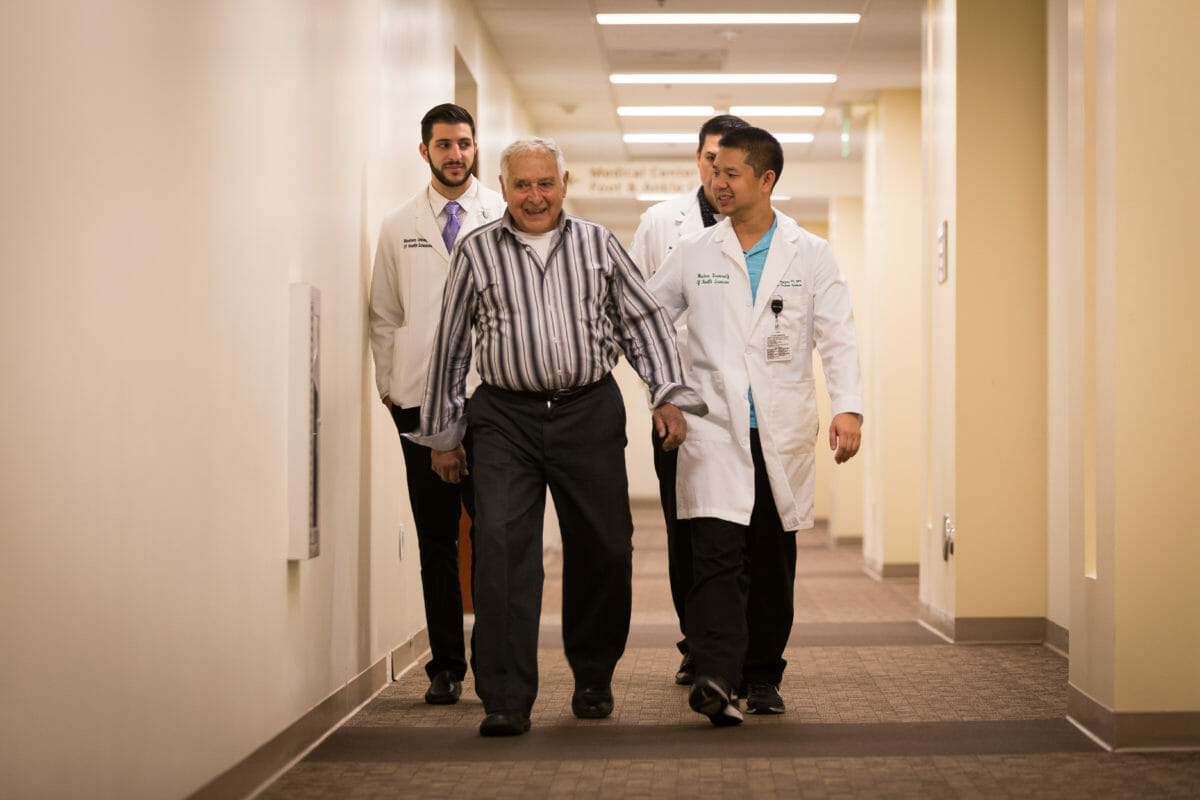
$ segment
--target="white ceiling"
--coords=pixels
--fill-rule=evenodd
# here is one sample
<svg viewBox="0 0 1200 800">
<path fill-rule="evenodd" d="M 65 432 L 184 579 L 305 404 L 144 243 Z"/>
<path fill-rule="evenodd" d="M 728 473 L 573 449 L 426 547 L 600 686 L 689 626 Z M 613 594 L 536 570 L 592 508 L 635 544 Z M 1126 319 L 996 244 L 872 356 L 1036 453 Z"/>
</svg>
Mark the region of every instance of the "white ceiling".
<svg viewBox="0 0 1200 800">
<path fill-rule="evenodd" d="M 816 137 L 811 144 L 785 144 L 785 165 L 807 162 L 861 161 L 864 133 L 861 110 L 883 89 L 920 87 L 922 0 L 748 0 L 734 5 L 716 0 L 472 0 L 512 78 L 538 133 L 557 139 L 570 163 L 694 161 L 695 144 L 644 145 L 623 143 L 622 133 L 697 131 L 704 118 L 618 117 L 618 105 L 712 105 L 721 114 L 732 105 L 819 105 L 827 108 L 823 118 L 750 118 L 746 120 L 774 132 L 810 132 Z M 595 22 L 595 13 L 648 12 L 732 13 L 859 13 L 862 21 L 851 25 L 601 26 Z M 836 73 L 837 83 L 787 86 L 711 85 L 612 85 L 609 73 L 631 72 Z M 648 203 L 607 199 L 574 201 L 573 212 L 607 224 L 625 238 Z M 797 219 L 824 219 L 827 198 L 799 197 L 778 204 Z M 842 159 L 842 118 L 847 112 L 851 119 L 849 155 Z"/>
</svg>

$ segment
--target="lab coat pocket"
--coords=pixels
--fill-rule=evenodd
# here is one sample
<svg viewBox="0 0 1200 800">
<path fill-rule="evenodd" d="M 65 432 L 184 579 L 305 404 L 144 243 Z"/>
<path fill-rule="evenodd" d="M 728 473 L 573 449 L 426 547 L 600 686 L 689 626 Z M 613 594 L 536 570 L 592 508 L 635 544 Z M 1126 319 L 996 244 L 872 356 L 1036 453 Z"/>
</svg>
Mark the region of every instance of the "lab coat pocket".
<svg viewBox="0 0 1200 800">
<path fill-rule="evenodd" d="M 772 385 L 771 404 L 771 422 L 781 454 L 812 454 L 815 450 L 815 443 L 819 427 L 815 391 L 815 382 L 810 379 L 781 381 Z"/>
<path fill-rule="evenodd" d="M 687 421 L 688 425 L 687 436 L 688 440 L 726 442 L 732 440 L 731 416 L 729 400 L 726 395 L 723 375 L 719 372 L 701 371 L 689 374 L 687 381 L 697 391 L 708 406 L 708 414 L 702 417 L 688 415 Z"/>
</svg>

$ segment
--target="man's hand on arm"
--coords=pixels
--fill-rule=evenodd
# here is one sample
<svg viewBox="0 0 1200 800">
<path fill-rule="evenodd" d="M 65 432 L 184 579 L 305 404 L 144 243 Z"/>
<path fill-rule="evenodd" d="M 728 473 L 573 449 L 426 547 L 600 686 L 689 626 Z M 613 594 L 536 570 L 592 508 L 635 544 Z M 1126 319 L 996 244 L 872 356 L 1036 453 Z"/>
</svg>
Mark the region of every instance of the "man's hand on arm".
<svg viewBox="0 0 1200 800">
<path fill-rule="evenodd" d="M 664 451 L 674 450 L 680 446 L 686 437 L 686 421 L 681 411 L 672 403 L 664 403 L 653 410 L 653 417 L 655 429 L 659 436 L 663 440 L 662 445 Z"/>
<path fill-rule="evenodd" d="M 861 424 L 857 415 L 853 413 L 844 412 L 835 416 L 831 422 L 829 433 L 829 439 L 830 449 L 836 451 L 834 457 L 836 463 L 841 464 L 853 457 L 858 452 L 861 441 Z"/>
<path fill-rule="evenodd" d="M 431 450 L 431 467 L 445 483 L 459 484 L 464 476 L 468 474 L 465 451 L 461 444 L 452 450 Z"/>
</svg>

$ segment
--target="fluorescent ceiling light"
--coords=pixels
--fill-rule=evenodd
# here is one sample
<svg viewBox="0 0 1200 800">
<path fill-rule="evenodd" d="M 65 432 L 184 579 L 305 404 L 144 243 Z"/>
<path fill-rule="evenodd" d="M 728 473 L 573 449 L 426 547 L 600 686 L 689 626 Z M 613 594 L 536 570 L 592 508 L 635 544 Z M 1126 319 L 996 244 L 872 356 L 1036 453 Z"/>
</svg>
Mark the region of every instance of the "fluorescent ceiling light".
<svg viewBox="0 0 1200 800">
<path fill-rule="evenodd" d="M 596 22 L 601 25 L 705 25 L 794 24 L 854 24 L 860 22 L 860 15 L 855 13 L 842 14 L 794 13 L 751 13 L 747 14 L 725 13 L 643 13 L 615 14 L 597 13 Z"/>
<path fill-rule="evenodd" d="M 685 143 L 694 143 L 697 137 L 695 133 L 631 133 L 623 135 L 623 142 L 634 144 L 662 144 Z"/>
<path fill-rule="evenodd" d="M 681 144 L 694 143 L 696 139 L 696 133 L 629 133 L 623 135 L 623 142 L 631 144 Z M 813 133 L 774 133 L 775 138 L 782 143 L 809 143 L 813 141 L 814 137 Z"/>
<path fill-rule="evenodd" d="M 715 114 L 715 109 L 711 106 L 619 106 L 617 110 L 618 116 L 637 117 L 690 116 L 711 116 Z"/>
<path fill-rule="evenodd" d="M 610 82 L 614 84 L 799 84 L 834 83 L 837 79 L 836 74 L 744 74 L 722 73 L 670 73 L 648 74 L 624 73 L 626 74 L 610 74 Z"/>
<path fill-rule="evenodd" d="M 824 115 L 826 109 L 822 106 L 731 106 L 729 113 L 737 116 L 776 117 L 818 117 Z"/>
<path fill-rule="evenodd" d="M 660 202 L 666 200 L 677 198 L 681 194 L 675 193 L 640 192 L 636 194 L 636 200 L 644 202 Z M 777 201 L 790 200 L 792 196 L 784 195 L 776 195 L 772 194 L 772 200 Z"/>
</svg>

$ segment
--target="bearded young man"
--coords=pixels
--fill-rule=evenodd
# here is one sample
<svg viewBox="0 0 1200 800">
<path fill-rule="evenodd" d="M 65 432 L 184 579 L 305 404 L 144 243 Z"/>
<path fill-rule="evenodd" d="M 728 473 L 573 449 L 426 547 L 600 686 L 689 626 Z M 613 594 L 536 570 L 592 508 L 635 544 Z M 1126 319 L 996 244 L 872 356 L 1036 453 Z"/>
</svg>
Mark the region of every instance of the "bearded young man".
<svg viewBox="0 0 1200 800">
<path fill-rule="evenodd" d="M 432 177 L 428 185 L 386 216 L 382 224 L 372 278 L 369 310 L 371 342 L 379 394 L 401 434 L 418 428 L 427 371 L 452 251 L 459 236 L 502 215 L 505 206 L 500 194 L 482 187 L 473 176 L 477 148 L 473 118 L 468 111 L 454 104 L 443 104 L 430 109 L 421 121 L 420 155 L 427 162 Z M 458 550 L 460 513 L 464 504 L 473 517 L 473 488 L 471 482 L 444 483 L 431 468 L 431 450 L 401 437 L 410 502 L 417 534 L 425 610 L 432 658 L 425 668 L 431 683 L 424 699 L 437 705 L 457 703 L 467 667 Z"/>
</svg>

